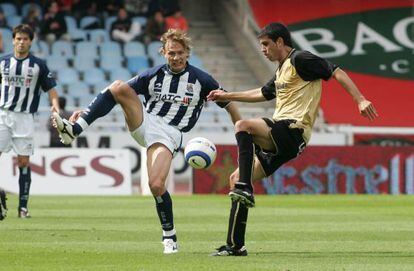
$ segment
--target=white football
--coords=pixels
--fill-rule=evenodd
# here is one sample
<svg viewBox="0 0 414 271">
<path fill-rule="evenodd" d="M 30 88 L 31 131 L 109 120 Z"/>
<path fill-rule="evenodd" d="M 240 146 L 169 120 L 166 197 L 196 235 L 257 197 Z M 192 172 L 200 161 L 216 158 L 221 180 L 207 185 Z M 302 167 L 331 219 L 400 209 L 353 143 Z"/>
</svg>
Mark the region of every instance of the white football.
<svg viewBox="0 0 414 271">
<path fill-rule="evenodd" d="M 185 159 L 193 168 L 198 169 L 203 169 L 207 168 L 213 164 L 216 158 L 217 150 L 214 144 L 209 140 L 205 138 L 201 137 L 197 137 L 190 140 L 185 147 L 184 151 L 184 155 Z"/>
</svg>

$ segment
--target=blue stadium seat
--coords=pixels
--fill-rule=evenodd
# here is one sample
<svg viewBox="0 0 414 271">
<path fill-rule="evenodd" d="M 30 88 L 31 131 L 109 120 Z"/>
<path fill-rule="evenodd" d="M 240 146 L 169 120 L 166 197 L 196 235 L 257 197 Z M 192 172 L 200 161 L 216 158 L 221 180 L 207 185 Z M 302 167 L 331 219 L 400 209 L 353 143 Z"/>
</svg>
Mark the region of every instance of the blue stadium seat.
<svg viewBox="0 0 414 271">
<path fill-rule="evenodd" d="M 153 62 L 153 66 L 155 66 L 162 65 L 166 63 L 166 59 L 161 55 L 159 55 L 154 58 L 152 58 Z"/>
<path fill-rule="evenodd" d="M 86 70 L 95 68 L 96 67 L 95 62 L 95 58 L 94 60 L 93 56 L 76 56 L 73 61 L 73 65 L 76 70 L 81 72 L 85 72 Z"/>
<path fill-rule="evenodd" d="M 143 16 L 136 16 L 132 18 L 132 21 L 135 22 L 139 23 L 144 30 L 144 28 L 147 22 L 147 17 Z"/>
<path fill-rule="evenodd" d="M 3 12 L 7 18 L 7 16 L 16 15 L 17 13 L 17 9 L 15 5 L 11 3 L 1 3 L 0 6 L 2 8 Z"/>
<path fill-rule="evenodd" d="M 101 57 L 100 62 L 100 67 L 107 72 L 109 72 L 113 70 L 113 69 L 117 69 L 122 68 L 122 58 L 118 56 L 109 56 L 105 55 Z"/>
<path fill-rule="evenodd" d="M 122 49 L 119 43 L 112 41 L 108 41 L 99 45 L 100 51 L 100 55 L 103 56 L 114 56 L 121 57 Z"/>
<path fill-rule="evenodd" d="M 87 84 L 81 81 L 76 81 L 78 82 L 73 82 L 69 84 L 68 83 L 67 89 L 68 87 L 68 94 L 73 97 L 87 96 L 91 95 L 90 88 Z"/>
<path fill-rule="evenodd" d="M 8 26 L 10 26 L 12 28 L 20 24 L 21 24 L 22 20 L 22 17 L 18 15 L 9 15 L 11 16 L 7 16 L 7 22 Z"/>
<path fill-rule="evenodd" d="M 6 28 L 0 28 L 1 33 L 2 33 L 3 42 L 4 46 L 6 43 L 12 43 L 13 38 L 12 37 L 12 31 L 10 29 Z"/>
<path fill-rule="evenodd" d="M 57 71 L 57 78 L 59 83 L 63 85 L 68 85 L 74 82 L 80 81 L 79 80 L 79 75 L 77 71 L 75 69 L 71 68 L 65 68 L 67 69 L 62 69 Z"/>
<path fill-rule="evenodd" d="M 153 59 L 159 56 L 160 55 L 159 50 L 162 46 L 162 43 L 159 41 L 154 41 L 149 44 L 147 50 L 148 48 L 148 55 Z"/>
<path fill-rule="evenodd" d="M 94 69 L 89 69 L 84 72 L 84 82 L 85 82 L 90 85 L 93 85 L 98 82 L 102 81 L 106 81 L 104 71 L 98 68 L 92 68 Z"/>
<path fill-rule="evenodd" d="M 52 44 L 52 55 L 67 58 L 73 58 L 74 54 L 72 43 L 67 41 L 58 40 Z"/>
<path fill-rule="evenodd" d="M 32 7 L 37 9 L 39 12 L 40 20 L 42 17 L 43 11 L 41 6 L 37 3 L 33 2 L 31 2 L 23 4 L 21 11 L 21 15 L 23 19 L 28 13 Z"/>
<path fill-rule="evenodd" d="M 146 56 L 144 44 L 140 42 L 136 41 L 131 41 L 133 42 L 126 43 L 124 47 L 124 53 L 125 57 L 140 56 Z"/>
<path fill-rule="evenodd" d="M 109 32 L 107 33 L 109 33 L 111 26 L 114 21 L 116 21 L 117 17 L 115 16 L 111 16 L 107 18 L 106 18 L 104 23 L 105 25 L 105 30 Z"/>
<path fill-rule="evenodd" d="M 52 71 L 58 71 L 62 69 L 65 69 L 69 67 L 68 64 L 67 59 L 57 56 L 47 56 L 46 59 L 47 64 L 48 68 Z"/>
<path fill-rule="evenodd" d="M 72 40 L 76 41 L 81 40 L 86 40 L 87 38 L 87 34 L 83 29 L 79 29 L 75 18 L 71 16 L 65 16 L 65 20 L 67 25 L 67 31 L 70 36 Z"/>
<path fill-rule="evenodd" d="M 119 68 L 117 69 L 113 69 L 110 73 L 110 81 L 112 82 L 116 80 L 120 80 L 125 81 L 129 80 L 131 78 L 131 74 L 127 69 L 123 68 Z"/>
<path fill-rule="evenodd" d="M 87 107 L 93 100 L 95 97 L 95 95 L 94 94 L 90 94 L 86 96 L 75 97 L 75 105 L 77 102 L 77 106 L 83 108 Z"/>
<path fill-rule="evenodd" d="M 101 82 L 97 82 L 91 85 L 94 93 L 94 95 L 96 95 L 101 91 L 109 86 L 112 82 L 102 81 Z"/>
<path fill-rule="evenodd" d="M 64 18 L 66 23 L 68 32 L 72 30 L 74 30 L 78 29 L 77 23 L 76 20 L 73 16 L 66 15 Z"/>
<path fill-rule="evenodd" d="M 204 69 L 203 63 L 201 59 L 202 58 L 200 58 L 196 55 L 194 53 L 190 56 L 189 61 L 189 63 L 194 66 L 201 69 Z"/>
<path fill-rule="evenodd" d="M 47 43 L 38 39 L 37 39 L 32 42 L 31 50 L 30 50 L 32 54 L 38 57 L 43 58 L 47 57 L 49 54 L 49 47 Z"/>
<path fill-rule="evenodd" d="M 97 23 L 99 24 L 99 18 L 95 16 L 86 16 L 82 18 L 81 17 L 80 24 L 80 28 L 83 29 L 84 29 L 92 24 Z"/>
<path fill-rule="evenodd" d="M 50 107 L 50 103 L 48 95 L 41 95 L 40 97 L 39 104 L 39 108 L 48 108 Z"/>
<path fill-rule="evenodd" d="M 141 72 L 146 69 L 149 68 L 148 58 L 145 56 L 137 56 L 135 57 L 128 57 L 127 60 L 127 67 L 130 72 L 134 74 Z"/>
<path fill-rule="evenodd" d="M 109 33 L 106 30 L 102 29 L 96 29 L 88 31 L 89 36 L 89 40 L 94 43 L 99 44 L 109 41 L 110 41 Z"/>
<path fill-rule="evenodd" d="M 94 59 L 98 58 L 98 52 L 97 48 L 98 48 L 96 43 L 88 41 L 82 41 L 75 43 L 76 51 L 76 58 L 81 57 L 79 58 L 85 57 L 90 58 L 94 58 Z"/>
</svg>

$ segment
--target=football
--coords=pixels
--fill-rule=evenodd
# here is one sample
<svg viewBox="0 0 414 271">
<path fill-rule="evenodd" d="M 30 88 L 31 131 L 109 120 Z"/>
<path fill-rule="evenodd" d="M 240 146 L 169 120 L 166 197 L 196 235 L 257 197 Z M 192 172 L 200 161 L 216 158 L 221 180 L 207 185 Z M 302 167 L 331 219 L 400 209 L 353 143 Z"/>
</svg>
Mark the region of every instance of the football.
<svg viewBox="0 0 414 271">
<path fill-rule="evenodd" d="M 184 151 L 185 160 L 195 169 L 203 169 L 207 168 L 213 164 L 216 158 L 217 150 L 214 144 L 209 140 L 205 138 L 201 137 L 197 137 L 190 140 L 186 145 Z"/>
</svg>

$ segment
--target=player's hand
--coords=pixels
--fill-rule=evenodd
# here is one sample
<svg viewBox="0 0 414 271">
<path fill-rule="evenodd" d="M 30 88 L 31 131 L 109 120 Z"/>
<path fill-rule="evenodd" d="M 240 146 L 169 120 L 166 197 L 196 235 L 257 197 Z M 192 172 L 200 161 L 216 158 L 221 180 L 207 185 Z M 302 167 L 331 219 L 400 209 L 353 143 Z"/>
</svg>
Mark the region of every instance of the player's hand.
<svg viewBox="0 0 414 271">
<path fill-rule="evenodd" d="M 59 108 L 56 107 L 52 105 L 50 109 L 50 110 L 52 113 L 53 114 L 55 112 L 59 114 L 60 111 Z"/>
<path fill-rule="evenodd" d="M 218 89 L 210 91 L 209 95 L 207 96 L 207 100 L 210 101 L 226 101 L 225 97 L 224 97 L 226 93 L 225 91 Z"/>
<path fill-rule="evenodd" d="M 364 101 L 359 102 L 358 106 L 360 113 L 362 116 L 367 118 L 372 121 L 373 120 L 377 117 L 378 117 L 378 114 L 376 110 L 371 102 L 367 100 L 362 100 Z"/>
<path fill-rule="evenodd" d="M 69 117 L 69 121 L 72 123 L 75 123 L 84 111 L 85 110 L 76 110 L 78 111 L 74 111 L 70 118 Z"/>
</svg>

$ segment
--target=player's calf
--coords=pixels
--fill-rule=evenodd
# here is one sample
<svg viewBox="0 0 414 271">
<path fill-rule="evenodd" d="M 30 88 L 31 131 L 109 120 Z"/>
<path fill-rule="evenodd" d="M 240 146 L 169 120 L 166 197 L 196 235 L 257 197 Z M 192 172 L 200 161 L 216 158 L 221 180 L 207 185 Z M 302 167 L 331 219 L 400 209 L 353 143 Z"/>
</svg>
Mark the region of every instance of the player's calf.
<svg viewBox="0 0 414 271">
<path fill-rule="evenodd" d="M 7 200 L 5 191 L 4 191 L 0 189 L 0 220 L 3 220 L 7 215 L 7 207 L 6 200 Z"/>
</svg>

